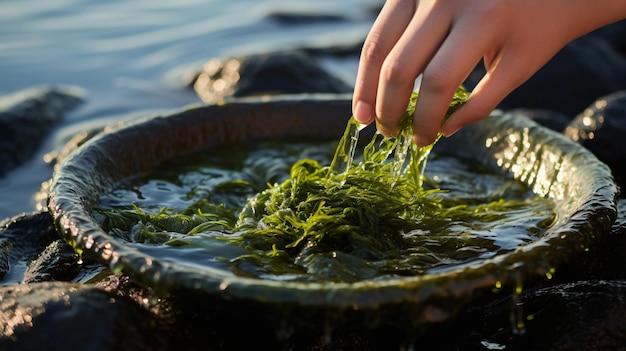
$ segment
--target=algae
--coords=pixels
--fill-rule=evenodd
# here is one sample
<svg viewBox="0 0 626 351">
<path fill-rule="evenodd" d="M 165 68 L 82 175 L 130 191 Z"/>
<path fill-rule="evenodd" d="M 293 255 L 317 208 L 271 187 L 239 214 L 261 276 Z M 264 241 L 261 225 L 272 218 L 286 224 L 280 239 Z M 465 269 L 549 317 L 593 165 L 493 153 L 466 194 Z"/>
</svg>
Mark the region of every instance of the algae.
<svg viewBox="0 0 626 351">
<path fill-rule="evenodd" d="M 247 202 L 240 214 L 234 232 L 239 233 L 233 240 L 243 246 L 261 253 L 270 252 L 272 257 L 286 257 L 293 259 L 301 256 L 304 251 L 308 253 L 341 251 L 365 259 L 378 259 L 384 256 L 384 252 L 404 248 L 403 234 L 416 228 L 419 222 L 431 220 L 440 215 L 442 207 L 439 198 L 432 195 L 440 190 L 423 188 L 423 170 L 433 145 L 420 148 L 413 143 L 412 118 L 418 94 L 413 92 L 401 122 L 399 133 L 396 138 L 386 138 L 377 133 L 365 148 L 362 161 L 358 163 L 353 162 L 361 125 L 352 117 L 349 121 L 343 136 L 339 142 L 331 166 L 323 167 L 317 162 L 306 159 L 299 161 L 292 167 L 290 178 L 281 184 L 273 185 Z M 445 119 L 466 101 L 468 94 L 461 86 L 455 94 Z"/>
<path fill-rule="evenodd" d="M 186 248 L 192 246 L 192 235 L 205 234 L 245 249 L 245 253 L 237 256 L 220 258 L 236 274 L 262 278 L 322 281 L 356 281 L 365 279 L 422 274 L 435 267 L 465 262 L 493 254 L 499 249 L 494 240 L 474 234 L 474 230 L 489 231 L 514 216 L 529 217 L 535 222 L 522 231 L 526 237 L 538 236 L 555 221 L 551 202 L 546 199 L 507 198 L 499 197 L 475 203 L 445 195 L 445 191 L 424 176 L 425 165 L 434 144 L 419 149 L 412 141 L 412 117 L 418 96 L 415 92 L 409 101 L 397 138 L 386 138 L 377 133 L 363 150 L 361 160 L 355 161 L 356 147 L 362 127 L 351 117 L 329 166 L 323 166 L 317 161 L 307 158 L 300 159 L 292 166 L 287 180 L 267 185 L 266 189 L 259 192 L 260 184 L 242 179 L 231 179 L 219 184 L 221 190 L 257 195 L 249 197 L 239 197 L 240 201 L 216 202 L 217 197 L 206 196 L 182 211 L 165 208 L 154 211 L 146 211 L 136 206 L 124 209 L 96 209 L 104 229 L 127 241 Z M 466 101 L 469 93 L 460 87 L 452 100 L 446 118 Z"/>
</svg>

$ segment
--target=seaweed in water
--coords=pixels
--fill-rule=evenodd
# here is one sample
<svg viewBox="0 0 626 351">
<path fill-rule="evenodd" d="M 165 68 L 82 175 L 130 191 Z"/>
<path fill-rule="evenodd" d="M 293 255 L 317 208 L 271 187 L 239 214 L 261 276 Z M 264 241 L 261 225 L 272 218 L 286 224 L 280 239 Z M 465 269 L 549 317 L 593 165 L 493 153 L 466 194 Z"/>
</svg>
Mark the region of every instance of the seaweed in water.
<svg viewBox="0 0 626 351">
<path fill-rule="evenodd" d="M 138 208 L 119 210 L 99 210 L 104 228 L 129 241 L 184 246 L 188 243 L 185 236 L 201 233 L 218 233 L 217 238 L 233 243 L 246 249 L 246 254 L 226 261 L 236 274 L 274 276 L 286 274 L 308 280 L 354 281 L 389 274 L 423 274 L 428 267 L 475 258 L 486 251 L 498 249 L 491 241 L 460 233 L 453 236 L 433 233 L 434 228 L 443 228 L 455 222 L 471 223 L 497 221 L 508 212 L 526 206 L 525 202 L 501 199 L 476 206 L 469 206 L 437 195 L 444 191 L 434 187 L 424 187 L 424 167 L 433 145 L 420 148 L 413 143 L 412 118 L 418 96 L 415 92 L 411 97 L 396 138 L 386 138 L 377 133 L 365 148 L 360 163 L 353 160 L 361 127 L 354 119 L 350 119 L 329 166 L 323 166 L 311 159 L 301 159 L 292 166 L 289 178 L 282 183 L 274 184 L 247 200 L 242 208 L 231 208 L 203 199 L 179 213 L 168 208 L 154 213 L 147 213 Z M 465 102 L 469 94 L 460 86 L 451 102 L 446 118 Z M 236 180 L 222 186 L 253 187 L 242 180 Z M 549 218 L 541 227 L 552 223 Z"/>
<path fill-rule="evenodd" d="M 441 205 L 438 197 L 432 196 L 438 189 L 425 190 L 422 186 L 423 169 L 432 146 L 418 148 L 412 141 L 412 118 L 417 97 L 415 92 L 402 119 L 401 128 L 396 138 L 384 138 L 378 132 L 365 148 L 362 162 L 356 163 L 352 162 L 360 125 L 351 118 L 330 166 L 323 167 L 315 161 L 307 159 L 301 160 L 292 166 L 290 178 L 281 184 L 274 185 L 249 200 L 241 212 L 234 231 L 240 233 L 232 240 L 250 249 L 270 252 L 275 256 L 277 250 L 284 251 L 292 259 L 301 255 L 303 251 L 312 252 L 340 251 L 368 259 L 376 259 L 382 257 L 385 251 L 402 248 L 405 243 L 401 233 L 415 229 L 417 223 L 439 214 Z M 459 89 L 448 112 L 448 116 L 465 101 L 467 94 L 465 90 Z"/>
</svg>

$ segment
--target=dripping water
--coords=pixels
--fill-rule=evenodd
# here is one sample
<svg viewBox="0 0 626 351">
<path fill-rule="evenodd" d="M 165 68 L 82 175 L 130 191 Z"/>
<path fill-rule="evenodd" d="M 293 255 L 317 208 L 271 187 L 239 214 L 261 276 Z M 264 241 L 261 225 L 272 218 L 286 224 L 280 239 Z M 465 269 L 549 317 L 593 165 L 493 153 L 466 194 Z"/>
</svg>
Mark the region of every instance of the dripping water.
<svg viewBox="0 0 626 351">
<path fill-rule="evenodd" d="M 525 320 L 524 316 L 523 303 L 521 299 L 522 286 L 518 284 L 516 287 L 511 299 L 511 306 L 509 314 L 509 319 L 513 335 L 524 335 L 526 331 Z"/>
</svg>

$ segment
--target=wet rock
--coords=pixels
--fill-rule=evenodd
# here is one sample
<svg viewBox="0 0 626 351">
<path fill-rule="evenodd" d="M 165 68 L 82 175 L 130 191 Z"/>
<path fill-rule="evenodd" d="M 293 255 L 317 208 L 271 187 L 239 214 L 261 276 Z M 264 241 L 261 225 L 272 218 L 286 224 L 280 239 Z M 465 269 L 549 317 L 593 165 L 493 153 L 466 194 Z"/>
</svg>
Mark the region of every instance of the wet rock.
<svg viewBox="0 0 626 351">
<path fill-rule="evenodd" d="M 624 265 L 624 252 L 626 249 L 626 198 L 620 198 L 617 203 L 618 209 L 618 215 L 611 228 L 610 232 L 598 239 L 596 245 L 568 265 L 559 270 L 555 276 L 555 280 L 562 283 L 580 280 L 626 280 L 626 265 Z"/>
<path fill-rule="evenodd" d="M 161 328 L 160 319 L 131 299 L 108 292 L 90 285 L 56 282 L 45 282 L 0 288 L 0 349 L 8 351 L 15 350 L 108 350 L 165 350 L 169 348 Z"/>
<path fill-rule="evenodd" d="M 573 117 L 583 110 L 597 98 L 619 90 L 626 89 L 626 57 L 620 53 L 605 39 L 596 35 L 587 35 L 576 40 L 567 45 L 559 52 L 543 67 L 527 81 L 519 87 L 503 100 L 499 108 L 506 110 L 516 108 L 543 109 L 562 113 Z M 464 84 L 471 90 L 483 75 L 485 71 L 481 64 L 472 73 Z"/>
<path fill-rule="evenodd" d="M 309 11 L 304 12 L 292 11 L 274 11 L 267 14 L 266 18 L 281 25 L 299 25 L 315 23 L 344 22 L 348 20 L 346 17 L 335 13 L 324 13 L 322 12 L 316 13 Z"/>
<path fill-rule="evenodd" d="M 626 199 L 619 199 L 618 204 L 618 216 L 609 233 L 599 240 L 597 245 L 576 260 L 558 270 L 553 280 L 545 283 L 543 288 L 528 291 L 521 295 L 518 301 L 508 298 L 483 306 L 476 307 L 475 311 L 469 313 L 470 318 L 459 322 L 474 325 L 473 330 L 462 329 L 454 345 L 466 345 L 467 350 L 483 350 L 486 342 L 495 347 L 504 346 L 508 350 L 626 350 L 626 268 L 623 263 L 623 253 L 626 246 Z M 511 323 L 512 303 L 519 303 L 519 312 L 524 328 L 522 333 L 515 333 Z"/>
<path fill-rule="evenodd" d="M 515 113 L 526 117 L 549 129 L 556 131 L 560 133 L 563 132 L 572 119 L 573 118 L 565 114 L 549 110 L 535 109 L 518 108 L 516 109 L 508 110 L 507 112 Z"/>
<path fill-rule="evenodd" d="M 614 48 L 618 50 L 621 54 L 626 55 L 626 20 L 622 20 L 617 22 L 610 25 L 605 26 L 591 33 L 591 35 L 599 36 L 610 43 Z"/>
<path fill-rule="evenodd" d="M 36 256 L 41 252 L 53 241 L 59 238 L 53 224 L 52 218 L 48 212 L 38 212 L 30 214 L 21 214 L 4 220 L 0 222 L 0 238 L 8 239 L 12 243 L 11 256 L 12 259 L 18 259 L 26 257 Z"/>
<path fill-rule="evenodd" d="M 420 337 L 414 343 L 416 349 L 425 345 L 438 350 L 616 350 L 626 350 L 626 269 L 623 253 L 626 246 L 626 199 L 618 199 L 618 216 L 609 232 L 601 238 L 596 245 L 573 261 L 557 270 L 553 278 L 526 290 L 519 297 L 505 291 L 470 306 L 455 320 Z"/>
<path fill-rule="evenodd" d="M 219 103 L 230 97 L 242 97 L 260 95 L 293 94 L 306 93 L 349 93 L 353 90 L 347 83 L 332 75 L 320 66 L 313 57 L 299 51 L 262 54 L 224 59 L 214 59 L 207 62 L 200 73 L 193 79 L 192 84 L 197 94 L 206 103 Z"/>
<path fill-rule="evenodd" d="M 361 52 L 363 44 L 363 41 L 357 39 L 356 41 L 338 45 L 316 46 L 309 46 L 298 49 L 300 51 L 316 58 L 329 58 L 327 57 L 338 59 L 336 58 L 343 59 L 342 58 L 354 60 L 358 62 Z"/>
<path fill-rule="evenodd" d="M 11 243 L 8 239 L 4 238 L 0 238 L 0 279 L 1 281 L 8 272 L 9 272 L 10 266 L 9 262 L 10 256 Z"/>
<path fill-rule="evenodd" d="M 58 239 L 49 244 L 39 256 L 29 264 L 22 283 L 29 283 L 47 281 L 69 281 L 78 274 L 80 267 L 78 263 L 78 256 L 70 245 L 60 239 Z"/>
<path fill-rule="evenodd" d="M 41 142 L 52 127 L 57 122 L 69 111 L 77 106 L 83 99 L 83 94 L 77 87 L 46 87 L 31 88 L 0 98 L 0 177 L 4 176 L 10 170 L 18 166 L 31 157 L 38 148 Z"/>
<path fill-rule="evenodd" d="M 14 284 L 22 281 L 26 272 L 25 268 L 33 261 L 40 259 L 40 254 L 45 251 L 48 246 L 55 241 L 60 239 L 53 225 L 52 218 L 48 212 L 40 212 L 32 214 L 22 214 L 6 219 L 0 223 L 0 241 L 6 243 L 2 245 L 2 253 L 0 253 L 0 261 L 3 260 L 8 263 L 8 268 L 0 281 L 0 285 L 9 284 Z M 39 269 L 44 269 L 41 273 L 51 277 L 65 277 L 67 272 L 67 267 L 59 263 L 66 262 L 67 257 L 59 258 L 48 256 L 48 258 L 43 260 L 40 264 L 36 265 Z M 11 273 L 11 281 L 5 281 L 6 273 Z M 43 262 L 49 262 L 50 264 L 46 266 Z M 37 269 L 32 272 L 36 276 Z M 69 254 L 66 247 L 65 255 Z M 50 251 L 47 255 L 54 254 Z M 60 260 L 55 262 L 56 258 Z"/>
<path fill-rule="evenodd" d="M 468 334 L 456 345 L 465 350 L 504 349 L 509 350 L 626 350 L 626 280 L 610 280 L 608 281 L 580 281 L 540 289 L 523 294 L 513 307 L 513 301 L 509 299 L 503 300 L 483 310 L 482 321 L 473 325 L 480 326 L 474 333 Z M 510 327 L 511 308 L 518 309 L 520 319 L 518 321 L 523 328 L 517 329 Z"/>
<path fill-rule="evenodd" d="M 581 144 L 594 153 L 597 157 L 611 168 L 617 183 L 622 189 L 626 189 L 626 148 L 624 148 L 624 140 L 626 140 L 626 89 L 599 98 L 575 118 L 567 127 L 564 134 L 571 139 Z"/>
</svg>

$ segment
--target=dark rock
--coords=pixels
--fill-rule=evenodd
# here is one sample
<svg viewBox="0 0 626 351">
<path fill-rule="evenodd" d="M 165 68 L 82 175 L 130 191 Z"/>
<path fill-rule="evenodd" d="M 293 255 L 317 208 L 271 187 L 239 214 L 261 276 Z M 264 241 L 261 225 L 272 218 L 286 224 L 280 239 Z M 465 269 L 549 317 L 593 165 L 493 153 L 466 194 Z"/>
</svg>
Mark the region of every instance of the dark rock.
<svg viewBox="0 0 626 351">
<path fill-rule="evenodd" d="M 594 153 L 597 157 L 611 168 L 617 183 L 622 189 L 626 189 L 626 148 L 624 148 L 624 140 L 626 140 L 626 90 L 610 94 L 598 99 L 575 118 L 567 127 L 564 134 L 571 139 L 581 144 Z"/>
<path fill-rule="evenodd" d="M 274 11 L 267 14 L 266 18 L 276 23 L 283 25 L 298 25 L 316 23 L 341 22 L 347 21 L 347 17 L 334 13 L 324 13 L 322 12 L 316 13 L 309 11 L 304 12 L 290 11 Z"/>
<path fill-rule="evenodd" d="M 505 110 L 516 108 L 543 109 L 562 113 L 573 117 L 588 106 L 597 98 L 619 90 L 626 89 L 626 58 L 618 52 L 607 41 L 596 35 L 587 35 L 573 41 L 556 54 L 551 60 L 527 81 L 506 97 L 498 107 Z M 465 82 L 465 86 L 472 90 L 485 72 L 484 68 L 481 63 L 474 71 Z"/>
<path fill-rule="evenodd" d="M 339 45 L 315 46 L 309 46 L 298 49 L 304 53 L 305 53 L 314 57 L 321 57 L 342 58 L 353 59 L 358 61 L 363 45 L 363 41 L 359 40 L 353 42 Z"/>
<path fill-rule="evenodd" d="M 0 238 L 0 282 L 10 270 L 10 251 L 12 244 L 8 239 L 4 238 Z"/>
<path fill-rule="evenodd" d="M 58 239 L 49 244 L 43 252 L 34 260 L 29 264 L 22 283 L 29 283 L 47 281 L 68 281 L 75 277 L 78 273 L 80 268 L 78 261 L 78 257 L 73 248 L 64 241 Z"/>
<path fill-rule="evenodd" d="M 54 227 L 51 215 L 47 212 L 37 212 L 32 214 L 21 214 L 4 220 L 0 222 L 0 238 L 5 238 L 12 242 L 11 259 L 23 259 L 29 257 L 34 258 L 48 246 L 53 241 L 60 238 Z"/>
<path fill-rule="evenodd" d="M 521 115 L 533 120 L 539 124 L 545 127 L 558 132 L 563 132 L 572 119 L 573 118 L 565 114 L 553 111 L 537 109 L 532 109 L 519 108 L 506 111 L 513 113 Z"/>
<path fill-rule="evenodd" d="M 617 217 L 612 226 L 610 231 L 596 240 L 594 245 L 575 259 L 559 268 L 553 278 L 553 284 L 561 284 L 584 280 L 594 281 L 601 280 L 626 280 L 626 266 L 624 263 L 623 253 L 626 249 L 626 198 L 619 198 L 617 204 Z"/>
<path fill-rule="evenodd" d="M 4 176 L 10 170 L 18 166 L 31 157 L 39 147 L 41 142 L 53 126 L 70 110 L 76 107 L 82 100 L 82 92 L 73 87 L 37 87 L 22 91 L 0 98 L 0 177 Z"/>
<path fill-rule="evenodd" d="M 589 34 L 597 36 L 602 38 L 608 42 L 617 50 L 622 54 L 626 56 L 626 20 L 622 20 L 617 22 L 603 27 Z"/>
<path fill-rule="evenodd" d="M 57 282 L 45 282 L 0 288 L 0 349 L 8 351 L 15 350 L 134 350 L 168 350 L 166 334 L 162 333 L 161 322 L 154 314 L 131 299 L 87 285 Z"/>
<path fill-rule="evenodd" d="M 314 58 L 301 51 L 288 52 L 256 55 L 226 59 L 213 59 L 206 63 L 203 69 L 195 78 L 192 83 L 196 92 L 203 101 L 209 103 L 219 103 L 230 97 L 240 97 L 262 95 L 311 93 L 349 93 L 353 90 L 348 84 L 330 74 L 318 64 Z"/>
<path fill-rule="evenodd" d="M 40 213 L 18 215 L 4 220 L 0 223 L 0 242 L 3 242 L 0 255 L 0 261 L 5 260 L 8 262 L 8 268 L 1 278 L 0 285 L 7 284 L 14 284 L 22 281 L 25 271 L 20 271 L 32 261 L 37 260 L 40 254 L 53 242 L 60 239 L 53 225 L 52 218 L 48 212 L 38 212 Z M 11 273 L 11 282 L 4 281 L 8 273 Z"/>
<path fill-rule="evenodd" d="M 478 326 L 477 330 L 462 337 L 456 347 L 465 350 L 480 350 L 496 348 L 485 348 L 487 343 L 498 349 L 515 350 L 626 350 L 626 280 L 612 280 L 610 281 L 582 281 L 553 286 L 522 294 L 518 299 L 505 299 L 482 310 L 482 322 L 475 322 L 473 326 Z M 510 327 L 511 314 L 517 314 L 518 322 L 518 328 Z"/>
</svg>

